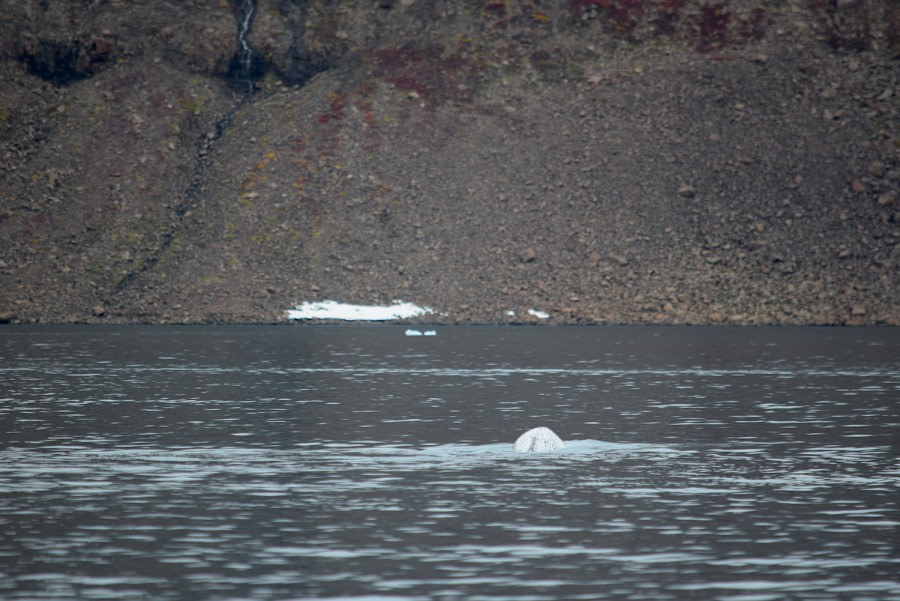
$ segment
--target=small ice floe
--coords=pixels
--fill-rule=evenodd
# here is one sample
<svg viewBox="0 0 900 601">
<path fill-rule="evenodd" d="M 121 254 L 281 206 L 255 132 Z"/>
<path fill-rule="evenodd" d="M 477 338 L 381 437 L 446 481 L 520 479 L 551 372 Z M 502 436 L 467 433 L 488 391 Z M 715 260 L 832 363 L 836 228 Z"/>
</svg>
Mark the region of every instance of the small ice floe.
<svg viewBox="0 0 900 601">
<path fill-rule="evenodd" d="M 546 427 L 539 427 L 528 431 L 521 435 L 514 443 L 513 450 L 517 452 L 542 452 L 553 451 L 565 448 L 565 444 L 553 431 Z"/>
<path fill-rule="evenodd" d="M 324 319 L 354 321 L 386 321 L 414 317 L 425 314 L 432 313 L 433 309 L 416 305 L 408 302 L 398 301 L 386 306 L 370 305 L 357 305 L 330 301 L 305 302 L 287 311 L 287 318 L 292 319 Z"/>
<path fill-rule="evenodd" d="M 405 336 L 436 336 L 437 332 L 434 330 L 428 330 L 424 331 L 412 329 L 405 329 Z"/>
<path fill-rule="evenodd" d="M 528 314 L 541 319 L 546 319 L 550 317 L 549 313 L 535 309 L 528 310 Z"/>
</svg>

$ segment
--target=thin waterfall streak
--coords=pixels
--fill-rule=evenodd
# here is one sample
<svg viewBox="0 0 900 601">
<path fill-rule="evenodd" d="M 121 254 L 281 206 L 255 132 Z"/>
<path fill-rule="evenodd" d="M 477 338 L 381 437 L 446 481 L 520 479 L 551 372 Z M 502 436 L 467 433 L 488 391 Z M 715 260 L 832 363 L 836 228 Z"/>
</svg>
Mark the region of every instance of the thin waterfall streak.
<svg viewBox="0 0 900 601">
<path fill-rule="evenodd" d="M 243 69 L 243 76 L 247 81 L 251 91 L 253 86 L 251 78 L 252 72 L 253 51 L 250 45 L 248 38 L 250 31 L 253 15 L 255 11 L 254 0 L 244 0 L 243 5 L 243 18 L 241 22 L 238 34 L 238 39 L 242 52 L 242 58 L 241 62 Z"/>
</svg>

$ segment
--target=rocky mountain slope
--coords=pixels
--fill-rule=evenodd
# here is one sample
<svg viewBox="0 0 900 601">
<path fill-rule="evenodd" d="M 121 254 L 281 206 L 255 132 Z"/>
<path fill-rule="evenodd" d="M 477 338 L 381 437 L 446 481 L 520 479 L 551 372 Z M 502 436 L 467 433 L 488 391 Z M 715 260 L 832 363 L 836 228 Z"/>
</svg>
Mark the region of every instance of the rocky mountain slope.
<svg viewBox="0 0 900 601">
<path fill-rule="evenodd" d="M 547 311 L 551 323 L 900 324 L 900 134 L 898 128 L 900 8 L 888 0 L 825 1 L 565 0 L 506 2 L 411 0 L 354 3 L 318 0 L 75 2 L 0 0 L 0 74 L 0 320 L 18 322 L 280 322 L 297 302 L 324 299 L 376 304 L 402 299 L 438 309 L 427 321 L 495 323 L 533 321 L 527 309 Z"/>
</svg>

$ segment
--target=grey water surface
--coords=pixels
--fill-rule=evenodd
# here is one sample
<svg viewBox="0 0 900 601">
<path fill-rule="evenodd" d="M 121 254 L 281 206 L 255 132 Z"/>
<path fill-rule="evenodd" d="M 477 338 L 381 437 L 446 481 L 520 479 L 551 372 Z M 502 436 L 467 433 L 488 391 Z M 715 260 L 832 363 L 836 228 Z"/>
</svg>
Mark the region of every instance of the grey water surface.
<svg viewBox="0 0 900 601">
<path fill-rule="evenodd" d="M 11 326 L 0 328 L 0 599 L 331 599 L 386 600 L 714 599 L 752 601 L 783 599 L 900 600 L 900 331 L 891 328 L 443 327 L 430 337 L 405 337 L 403 327 L 90 327 Z M 514 454 L 512 444 L 522 431 L 549 425 L 568 445 L 554 453 Z"/>
</svg>

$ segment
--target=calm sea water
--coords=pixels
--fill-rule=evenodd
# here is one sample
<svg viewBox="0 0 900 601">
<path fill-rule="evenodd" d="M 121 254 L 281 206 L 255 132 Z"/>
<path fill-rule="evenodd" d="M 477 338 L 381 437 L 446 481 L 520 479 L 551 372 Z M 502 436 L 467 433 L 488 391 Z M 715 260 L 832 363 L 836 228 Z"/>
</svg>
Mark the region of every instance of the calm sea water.
<svg viewBox="0 0 900 601">
<path fill-rule="evenodd" d="M 900 331 L 893 329 L 610 327 L 578 328 L 445 327 L 428 337 L 406 337 L 401 327 L 10 327 L 0 328 L 0 599 L 341 599 L 376 600 L 713 599 L 752 601 L 783 599 L 900 599 Z M 515 454 L 510 445 L 521 432 L 539 425 L 551 426 L 569 445 L 551 454 Z"/>
</svg>

